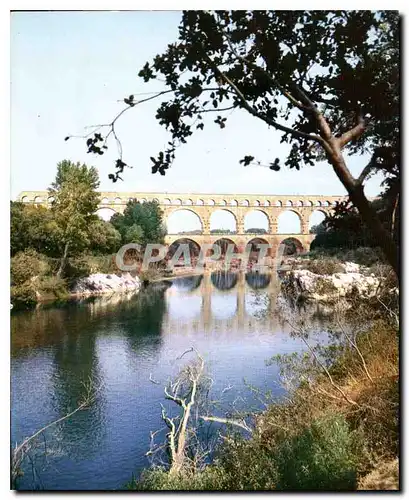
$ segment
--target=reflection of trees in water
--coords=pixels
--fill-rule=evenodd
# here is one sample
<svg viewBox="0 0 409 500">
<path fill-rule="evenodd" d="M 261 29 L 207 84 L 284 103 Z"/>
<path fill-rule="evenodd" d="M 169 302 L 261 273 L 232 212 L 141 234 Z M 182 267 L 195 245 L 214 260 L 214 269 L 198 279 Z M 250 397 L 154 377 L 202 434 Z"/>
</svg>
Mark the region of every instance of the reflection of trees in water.
<svg viewBox="0 0 409 500">
<path fill-rule="evenodd" d="M 73 332 L 65 330 L 62 341 L 54 347 L 54 365 L 55 373 L 52 380 L 53 405 L 58 416 L 63 416 L 77 407 L 85 392 L 84 384 L 92 380 L 96 388 L 101 384 L 101 376 L 97 362 L 96 349 L 96 335 L 91 331 L 82 331 L 76 328 Z M 89 408 L 76 414 L 74 418 L 66 420 L 58 425 L 58 429 L 53 441 L 59 443 L 63 453 L 71 457 L 87 458 L 92 456 L 95 448 L 101 440 L 104 427 L 101 425 L 103 412 L 104 401 L 100 392 Z"/>
<path fill-rule="evenodd" d="M 267 287 L 270 283 L 271 279 L 271 275 L 262 273 L 250 272 L 251 273 L 246 273 L 245 278 L 247 283 L 251 288 L 256 289 L 262 289 Z"/>
<path fill-rule="evenodd" d="M 159 344 L 163 317 L 166 306 L 164 295 L 166 287 L 149 287 L 134 296 L 122 296 L 122 301 L 116 296 L 110 301 L 108 297 L 99 297 L 59 307 L 39 309 L 12 316 L 13 356 L 17 358 L 25 353 L 27 348 L 51 347 L 54 372 L 51 382 L 52 406 L 55 410 L 53 416 L 46 416 L 50 421 L 66 414 L 77 406 L 84 393 L 83 383 L 91 379 L 97 387 L 102 380 L 96 347 L 99 338 L 104 334 L 108 335 L 113 332 L 124 336 L 131 348 L 143 338 L 155 350 Z M 85 459 L 90 457 L 94 454 L 105 428 L 102 421 L 104 413 L 104 387 L 90 408 L 76 414 L 74 418 L 64 421 L 52 430 L 52 445 L 63 455 Z"/>
<path fill-rule="evenodd" d="M 120 325 L 122 331 L 133 336 L 137 330 L 141 334 L 160 334 L 160 327 L 165 306 L 164 293 L 168 286 L 153 286 L 142 290 L 136 294 L 117 294 L 109 296 L 93 297 L 78 301 L 72 301 L 59 306 L 47 307 L 42 307 L 29 311 L 21 311 L 11 315 L 12 355 L 17 355 L 21 348 L 32 348 L 56 345 L 60 343 L 66 331 L 73 335 L 79 332 L 90 335 L 93 331 L 107 329 Z"/>
<path fill-rule="evenodd" d="M 211 274 L 211 279 L 212 283 L 217 289 L 222 290 L 229 290 L 235 287 L 237 283 L 238 279 L 237 273 L 226 271 L 219 271 Z"/>
<path fill-rule="evenodd" d="M 172 280 L 172 286 L 176 288 L 181 291 L 192 291 L 198 288 L 200 285 L 203 279 L 203 275 L 197 275 L 199 276 L 194 276 L 175 278 L 177 279 Z"/>
<path fill-rule="evenodd" d="M 259 320 L 266 319 L 268 313 L 271 309 L 271 303 L 272 299 L 271 295 L 267 292 L 256 289 L 252 289 L 246 296 L 245 305 L 247 314 L 252 316 Z"/>
</svg>

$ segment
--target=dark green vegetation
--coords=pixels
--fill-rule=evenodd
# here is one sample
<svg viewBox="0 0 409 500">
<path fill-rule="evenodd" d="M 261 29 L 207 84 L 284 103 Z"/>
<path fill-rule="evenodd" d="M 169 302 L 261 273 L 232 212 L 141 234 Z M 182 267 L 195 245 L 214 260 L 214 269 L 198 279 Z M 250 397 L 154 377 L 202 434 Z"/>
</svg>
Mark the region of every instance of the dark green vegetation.
<svg viewBox="0 0 409 500">
<path fill-rule="evenodd" d="M 320 249 L 336 249 L 339 251 L 364 247 L 379 248 L 379 242 L 363 223 L 358 211 L 350 204 L 346 203 L 338 205 L 333 215 L 326 217 L 321 224 L 312 228 L 316 236 L 311 245 L 311 250 Z M 385 229 L 393 238 L 398 248 L 400 243 L 399 239 L 400 229 L 400 213 L 389 190 L 386 189 L 379 198 L 371 203 Z"/>
<path fill-rule="evenodd" d="M 123 214 L 116 214 L 111 218 L 111 222 L 115 229 L 121 234 L 122 242 L 124 244 L 132 242 L 138 243 L 142 245 L 149 243 L 163 243 L 166 233 L 166 229 L 163 222 L 162 213 L 158 203 L 154 201 L 150 201 L 145 203 L 140 203 L 137 200 L 129 201 Z"/>
<path fill-rule="evenodd" d="M 139 100 L 133 94 L 124 99 L 126 106 L 109 124 L 87 139 L 88 152 L 103 154 L 116 122 L 123 112 L 154 98 L 161 99 L 155 118 L 169 131 L 170 137 L 167 147 L 156 156 L 151 157 L 153 173 L 164 175 L 174 161 L 177 147 L 208 126 L 207 118 L 215 115 L 214 123 L 222 129 L 228 125 L 232 110 L 242 109 L 281 135 L 281 141 L 289 144 L 285 165 L 297 169 L 325 159 L 344 187 L 363 221 L 378 242 L 395 272 L 399 274 L 398 253 L 395 240 L 383 225 L 364 192 L 365 181 L 373 172 L 383 172 L 395 208 L 399 205 L 400 179 L 400 56 L 399 52 L 400 18 L 397 11 L 299 11 L 184 11 L 180 22 L 178 38 L 139 71 L 139 76 L 146 82 L 159 79 L 167 84 L 163 90 Z M 348 167 L 345 154 L 357 154 L 370 151 L 371 159 L 355 179 Z M 116 183 L 126 166 L 121 157 L 116 160 L 116 172 L 109 177 Z M 280 171 L 280 159 L 268 158 L 265 165 L 273 171 Z M 262 164 L 250 153 L 239 162 L 245 165 Z"/>
<path fill-rule="evenodd" d="M 129 489 L 146 490 L 324 490 L 336 491 L 367 488 L 369 483 L 366 478 L 382 468 L 393 468 L 389 473 L 389 488 L 398 489 L 397 459 L 399 452 L 399 381 L 398 362 L 399 340 L 395 323 L 391 322 L 381 309 L 375 307 L 364 311 L 358 305 L 347 313 L 335 312 L 333 338 L 328 346 L 311 345 L 304 320 L 294 327 L 294 335 L 302 335 L 308 348 L 305 353 L 277 356 L 270 362 L 278 362 L 281 369 L 281 377 L 288 391 L 287 398 L 270 402 L 265 411 L 255 414 L 230 415 L 230 420 L 237 422 L 253 421 L 250 439 L 238 433 L 233 425 L 222 431 L 223 437 L 214 451 L 214 457 L 211 461 L 200 459 L 200 452 L 193 445 L 187 450 L 183 468 L 178 471 L 162 466 L 154 466 L 128 485 Z M 372 479 L 370 489 L 381 489 L 383 482 Z M 196 430 L 190 427 L 188 434 L 192 438 Z M 190 396 L 186 393 L 179 395 L 188 401 Z"/>
<path fill-rule="evenodd" d="M 122 245 L 131 241 L 144 245 L 147 241 L 155 243 L 161 242 L 163 238 L 163 228 L 160 208 L 154 203 L 140 204 L 136 202 L 129 202 L 124 215 L 114 217 L 112 222 L 105 222 L 96 215 L 100 195 L 96 190 L 99 185 L 98 174 L 95 168 L 64 160 L 58 164 L 56 178 L 49 189 L 49 193 L 54 199 L 50 208 L 11 201 L 11 299 L 14 306 L 31 305 L 42 299 L 60 299 L 67 298 L 71 284 L 78 278 L 97 272 L 110 273 L 117 271 L 113 257 Z"/>
</svg>

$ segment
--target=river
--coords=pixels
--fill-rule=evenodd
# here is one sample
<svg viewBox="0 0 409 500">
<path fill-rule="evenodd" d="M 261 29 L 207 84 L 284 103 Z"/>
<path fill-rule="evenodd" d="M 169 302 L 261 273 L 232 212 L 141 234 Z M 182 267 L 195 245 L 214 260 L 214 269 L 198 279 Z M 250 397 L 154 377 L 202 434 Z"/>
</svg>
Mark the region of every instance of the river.
<svg viewBox="0 0 409 500">
<path fill-rule="evenodd" d="M 11 316 L 11 393 L 12 445 L 75 408 L 84 393 L 84 385 L 90 378 L 98 389 L 96 398 L 90 407 L 48 430 L 24 462 L 24 474 L 18 482 L 18 489 L 75 490 L 121 489 L 135 475 L 150 464 L 146 455 L 150 445 L 150 432 L 163 427 L 160 404 L 164 402 L 163 386 L 189 359 L 189 354 L 177 361 L 177 357 L 192 346 L 205 358 L 207 371 L 214 381 L 211 394 L 226 406 L 239 399 L 247 404 L 255 404 L 248 383 L 279 396 L 284 392 L 278 382 L 278 367 L 265 364 L 273 355 L 303 350 L 302 340 L 291 336 L 286 314 L 276 312 L 278 281 L 268 275 L 219 273 L 213 275 L 179 278 L 167 283 L 148 287 L 137 294 L 92 298 L 59 305 L 42 306 L 32 311 L 14 311 Z M 319 315 L 314 315 L 315 335 L 322 340 L 325 336 L 325 320 Z"/>
</svg>

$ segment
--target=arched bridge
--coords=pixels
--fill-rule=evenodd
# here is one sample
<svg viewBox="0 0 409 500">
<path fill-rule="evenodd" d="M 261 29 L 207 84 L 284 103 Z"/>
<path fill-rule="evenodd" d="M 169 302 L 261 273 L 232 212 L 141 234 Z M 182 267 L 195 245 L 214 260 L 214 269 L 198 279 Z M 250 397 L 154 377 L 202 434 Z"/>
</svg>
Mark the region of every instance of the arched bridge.
<svg viewBox="0 0 409 500">
<path fill-rule="evenodd" d="M 197 215 L 200 220 L 201 226 L 200 234 L 167 234 L 165 243 L 169 245 L 180 239 L 187 238 L 200 245 L 213 243 L 222 238 L 227 238 L 237 245 L 239 250 L 252 240 L 256 238 L 270 244 L 274 250 L 285 239 L 291 238 L 297 241 L 303 250 L 308 250 L 315 235 L 309 233 L 309 221 L 313 212 L 319 211 L 326 215 L 331 212 L 336 203 L 347 200 L 345 196 L 328 196 L 324 195 L 314 196 L 286 195 L 225 194 L 179 193 L 128 192 L 100 192 L 101 198 L 99 209 L 108 209 L 115 213 L 122 213 L 129 200 L 135 199 L 141 202 L 157 200 L 164 213 L 165 223 L 170 215 L 179 210 L 188 210 Z M 210 219 L 213 213 L 220 210 L 228 211 L 234 217 L 236 224 L 236 230 L 234 234 L 212 234 L 210 228 Z M 263 212 L 268 221 L 268 229 L 266 234 L 249 233 L 244 230 L 244 220 L 247 214 L 254 211 Z M 301 232 L 296 234 L 278 233 L 278 218 L 286 210 L 294 213 L 299 217 Z M 25 191 L 19 194 L 17 201 L 51 207 L 52 199 L 47 191 Z"/>
</svg>

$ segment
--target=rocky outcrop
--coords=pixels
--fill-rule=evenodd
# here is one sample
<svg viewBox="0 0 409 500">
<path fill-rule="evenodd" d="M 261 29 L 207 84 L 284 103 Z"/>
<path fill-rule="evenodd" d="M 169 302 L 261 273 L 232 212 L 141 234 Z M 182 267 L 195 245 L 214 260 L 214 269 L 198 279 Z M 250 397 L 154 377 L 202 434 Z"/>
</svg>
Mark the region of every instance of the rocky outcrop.
<svg viewBox="0 0 409 500">
<path fill-rule="evenodd" d="M 134 277 L 128 273 L 123 273 L 121 277 L 114 274 L 93 274 L 87 277 L 82 278 L 77 281 L 71 291 L 74 295 L 92 295 L 117 293 L 134 292 L 140 289 L 141 284 L 138 277 Z"/>
<path fill-rule="evenodd" d="M 358 264 L 348 262 L 343 264 L 345 272 L 341 273 L 327 274 L 317 274 L 305 269 L 298 269 L 288 272 L 284 278 L 282 284 L 284 291 L 297 299 L 310 300 L 324 302 L 333 302 L 342 298 L 349 298 L 357 297 L 365 299 L 372 297 L 376 294 L 380 283 L 380 279 L 374 275 L 368 275 L 363 273 Z"/>
</svg>

